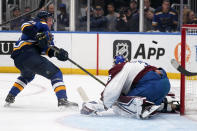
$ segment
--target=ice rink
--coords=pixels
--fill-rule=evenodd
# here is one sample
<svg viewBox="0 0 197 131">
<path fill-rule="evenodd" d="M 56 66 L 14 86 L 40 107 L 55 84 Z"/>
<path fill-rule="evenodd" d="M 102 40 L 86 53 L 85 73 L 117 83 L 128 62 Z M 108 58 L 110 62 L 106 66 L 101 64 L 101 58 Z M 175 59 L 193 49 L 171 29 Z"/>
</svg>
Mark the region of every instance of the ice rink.
<svg viewBox="0 0 197 131">
<path fill-rule="evenodd" d="M 0 131 L 187 131 L 197 131 L 197 117 L 191 114 L 192 118 L 187 116 L 181 116 L 178 114 L 160 114 L 147 120 L 140 120 L 133 118 L 127 118 L 121 117 L 114 115 L 111 111 L 107 112 L 102 116 L 94 117 L 80 115 L 78 111 L 66 110 L 68 111 L 60 111 L 57 107 L 57 102 L 55 94 L 50 84 L 50 81 L 44 78 L 37 75 L 35 79 L 16 97 L 16 101 L 11 107 L 7 108 L 3 106 L 5 102 L 4 101 L 9 91 L 19 74 L 5 74 L 1 73 L 0 76 Z M 98 99 L 102 90 L 103 90 L 103 86 L 89 76 L 85 75 L 64 75 L 64 79 L 67 90 L 67 94 L 70 101 L 78 102 L 79 104 L 83 102 L 76 90 L 77 87 L 81 86 L 84 88 L 90 99 Z M 100 76 L 98 77 L 106 83 L 107 77 Z M 178 86 L 176 81 L 171 81 L 172 86 Z"/>
</svg>

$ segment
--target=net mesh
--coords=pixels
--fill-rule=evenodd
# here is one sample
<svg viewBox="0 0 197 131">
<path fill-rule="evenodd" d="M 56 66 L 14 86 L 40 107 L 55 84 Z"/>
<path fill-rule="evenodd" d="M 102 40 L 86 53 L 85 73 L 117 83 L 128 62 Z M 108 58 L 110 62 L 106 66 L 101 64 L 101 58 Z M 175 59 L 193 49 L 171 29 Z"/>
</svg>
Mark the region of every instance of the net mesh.
<svg viewBox="0 0 197 131">
<path fill-rule="evenodd" d="M 186 70 L 193 72 L 197 72 L 197 26 L 195 27 L 190 27 L 186 28 L 186 61 L 185 66 Z M 194 76 L 190 77 L 185 77 L 185 114 L 190 114 L 191 112 L 195 112 L 197 115 L 197 76 Z"/>
</svg>

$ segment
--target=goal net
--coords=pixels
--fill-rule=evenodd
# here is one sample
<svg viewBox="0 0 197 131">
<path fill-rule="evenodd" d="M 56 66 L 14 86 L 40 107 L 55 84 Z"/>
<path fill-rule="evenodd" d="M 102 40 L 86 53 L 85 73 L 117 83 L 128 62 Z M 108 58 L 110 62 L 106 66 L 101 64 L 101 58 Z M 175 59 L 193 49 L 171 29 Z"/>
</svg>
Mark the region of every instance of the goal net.
<svg viewBox="0 0 197 131">
<path fill-rule="evenodd" d="M 197 72 L 197 25 L 184 25 L 182 26 L 181 35 L 181 66 L 185 68 L 187 70 L 193 72 Z M 181 89 L 180 93 L 181 111 L 181 115 L 193 113 L 197 114 L 197 76 L 187 77 L 182 74 L 181 75 Z"/>
</svg>

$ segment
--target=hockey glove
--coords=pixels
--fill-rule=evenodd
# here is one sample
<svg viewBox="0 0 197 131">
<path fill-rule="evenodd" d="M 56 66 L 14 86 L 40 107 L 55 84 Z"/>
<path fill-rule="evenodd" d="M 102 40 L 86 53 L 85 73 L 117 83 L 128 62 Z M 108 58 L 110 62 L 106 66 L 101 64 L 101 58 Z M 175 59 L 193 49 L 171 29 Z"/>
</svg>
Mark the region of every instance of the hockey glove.
<svg viewBox="0 0 197 131">
<path fill-rule="evenodd" d="M 67 61 L 68 59 L 68 52 L 61 48 L 58 50 L 59 51 L 55 53 L 55 56 L 58 60 L 63 61 Z"/>
<path fill-rule="evenodd" d="M 38 47 L 42 49 L 46 48 L 48 45 L 48 41 L 45 33 L 43 32 L 39 33 L 37 33 L 36 38 L 36 39 L 38 43 Z"/>
<path fill-rule="evenodd" d="M 80 111 L 81 114 L 88 115 L 98 115 L 99 112 L 105 111 L 104 106 L 102 103 L 94 101 L 89 101 L 91 102 L 87 102 L 83 103 L 82 108 Z"/>
</svg>

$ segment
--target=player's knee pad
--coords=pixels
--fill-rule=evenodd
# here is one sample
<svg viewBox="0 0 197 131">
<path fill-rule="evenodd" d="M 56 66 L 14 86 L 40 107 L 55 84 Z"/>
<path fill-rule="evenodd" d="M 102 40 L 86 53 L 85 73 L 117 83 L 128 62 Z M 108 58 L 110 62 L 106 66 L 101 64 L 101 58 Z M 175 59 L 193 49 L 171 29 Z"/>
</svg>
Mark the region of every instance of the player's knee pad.
<svg viewBox="0 0 197 131">
<path fill-rule="evenodd" d="M 32 76 L 27 78 L 26 79 L 29 84 L 35 77 L 35 75 Z"/>
<path fill-rule="evenodd" d="M 63 80 L 63 76 L 61 71 L 57 72 L 54 76 L 52 76 L 50 80 L 51 80 L 51 83 L 54 89 L 55 89 L 59 86 L 65 86 Z"/>
<path fill-rule="evenodd" d="M 51 79 L 56 73 L 60 71 L 60 69 L 51 62 L 45 58 L 41 57 L 39 61 L 38 60 L 36 68 L 35 70 L 33 66 L 32 69 L 35 73 L 43 76 L 49 79 Z"/>
<path fill-rule="evenodd" d="M 63 76 L 61 71 L 60 70 L 54 74 L 50 79 L 52 82 L 59 81 L 63 81 Z"/>
<path fill-rule="evenodd" d="M 19 76 L 17 79 L 25 83 L 26 84 L 30 83 L 33 79 L 34 79 L 35 75 L 31 75 L 29 76 Z"/>
</svg>

